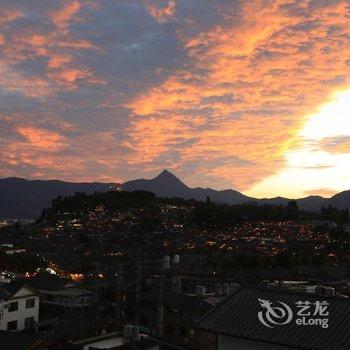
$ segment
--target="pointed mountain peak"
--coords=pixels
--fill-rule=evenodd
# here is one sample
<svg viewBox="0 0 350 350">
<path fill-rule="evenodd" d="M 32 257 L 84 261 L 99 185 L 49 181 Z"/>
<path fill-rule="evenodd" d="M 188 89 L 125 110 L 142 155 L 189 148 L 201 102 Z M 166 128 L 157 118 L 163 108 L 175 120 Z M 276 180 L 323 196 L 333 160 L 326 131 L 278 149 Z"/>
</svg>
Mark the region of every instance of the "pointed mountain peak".
<svg viewBox="0 0 350 350">
<path fill-rule="evenodd" d="M 176 179 L 176 176 L 166 169 L 165 169 L 156 177 L 158 178 L 162 178 L 160 177 L 164 178 L 175 177 Z"/>
<path fill-rule="evenodd" d="M 169 171 L 165 169 L 157 176 L 149 180 L 143 179 L 134 180 L 124 183 L 123 188 L 128 191 L 143 190 L 149 191 L 154 193 L 159 196 L 174 197 L 186 197 L 189 189 L 182 181 Z"/>
<path fill-rule="evenodd" d="M 179 178 L 177 177 L 172 173 L 166 169 L 165 168 L 156 178 L 155 176 L 154 180 L 159 181 L 163 182 L 161 183 L 173 184 L 173 185 L 175 184 L 183 186 L 185 186 Z"/>
</svg>

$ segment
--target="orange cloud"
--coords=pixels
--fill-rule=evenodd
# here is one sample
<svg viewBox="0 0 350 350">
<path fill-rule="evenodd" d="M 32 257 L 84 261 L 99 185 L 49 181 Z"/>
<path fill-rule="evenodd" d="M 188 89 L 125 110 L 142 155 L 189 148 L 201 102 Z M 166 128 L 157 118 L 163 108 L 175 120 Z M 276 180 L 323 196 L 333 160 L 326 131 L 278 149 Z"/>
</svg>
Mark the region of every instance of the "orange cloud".
<svg viewBox="0 0 350 350">
<path fill-rule="evenodd" d="M 142 140 L 131 132 L 135 148 L 146 144 L 145 137 L 156 145 L 151 152 L 153 160 L 163 154 L 169 143 L 169 138 L 181 135 L 182 130 L 175 121 L 178 117 L 183 123 L 190 122 L 193 114 L 202 115 L 207 121 L 201 128 L 190 132 L 196 141 L 192 145 L 181 150 L 181 158 L 173 162 L 179 167 L 194 161 L 201 173 L 211 174 L 213 179 L 229 184 L 234 182 L 242 191 L 265 177 L 277 172 L 284 164 L 286 151 L 298 142 L 298 135 L 307 117 L 335 91 L 348 86 L 350 75 L 350 67 L 347 60 L 350 55 L 349 35 L 350 29 L 346 0 L 313 10 L 307 9 L 307 4 L 288 0 L 242 2 L 242 19 L 238 24 L 236 18 L 228 18 L 220 25 L 191 36 L 182 27 L 178 28 L 178 37 L 191 62 L 188 66 L 171 75 L 160 85 L 152 88 L 136 98 L 127 105 L 135 114 L 134 129 L 139 124 L 143 126 L 148 115 L 154 126 L 173 119 L 165 133 L 160 133 L 158 128 L 149 131 Z M 299 16 L 300 11 L 310 11 L 310 17 Z M 288 12 L 287 7 L 294 4 L 298 8 Z M 143 155 L 139 153 L 135 160 L 144 161 Z M 245 160 L 239 166 L 234 162 L 238 159 Z M 224 164 L 214 161 L 225 157 Z"/>
<path fill-rule="evenodd" d="M 66 27 L 69 22 L 73 19 L 74 19 L 76 14 L 77 14 L 81 7 L 81 3 L 78 1 L 70 1 L 72 2 L 65 3 L 60 9 L 56 11 L 51 11 L 50 16 L 53 22 L 59 27 Z"/>
<path fill-rule="evenodd" d="M 0 60 L 1 88 L 4 92 L 3 114 L 0 121 L 10 132 L 3 131 L 0 138 L 0 174 L 11 171 L 43 177 L 58 176 L 65 179 L 116 179 L 121 174 L 127 178 L 169 166 L 192 186 L 204 184 L 215 187 L 236 187 L 243 191 L 268 176 L 278 173 L 284 165 L 286 152 L 299 145 L 299 133 L 307 118 L 335 92 L 350 85 L 349 7 L 346 0 L 327 2 L 288 0 L 226 1 L 206 0 L 195 8 L 190 0 L 145 0 L 138 4 L 123 2 L 64 1 L 36 7 L 29 14 L 24 4 L 7 6 L 22 9 L 1 11 Z M 347 140 L 329 140 L 322 146 L 330 152 L 348 152 Z M 124 12 L 133 24 L 131 31 L 124 21 L 114 20 Z M 146 20 L 134 23 L 144 15 L 147 8 Z M 20 117 L 13 117 L 17 110 Z"/>
<path fill-rule="evenodd" d="M 66 147 L 65 138 L 61 135 L 56 132 L 51 131 L 43 129 L 39 129 L 32 127 L 26 127 L 22 126 L 17 128 L 17 132 L 21 135 L 28 141 L 30 145 L 39 148 L 44 148 L 50 151 L 56 151 Z"/>
<path fill-rule="evenodd" d="M 53 53 L 48 59 L 48 68 L 59 68 L 72 61 L 72 56 L 68 54 L 59 54 Z"/>
<path fill-rule="evenodd" d="M 17 9 L 4 6 L 1 8 L 0 17 L 0 24 L 5 24 L 9 22 L 13 21 L 23 16 L 21 11 Z"/>
<path fill-rule="evenodd" d="M 192 116 L 191 120 L 189 121 L 182 117 L 177 115 L 171 117 L 162 119 L 154 118 L 144 119 L 133 122 L 130 128 L 130 135 L 135 142 L 135 144 L 125 144 L 132 149 L 135 155 L 128 160 L 129 164 L 146 163 L 150 163 L 163 154 L 176 149 L 179 145 L 185 141 L 190 141 L 196 137 L 194 129 L 198 127 L 204 122 L 203 118 Z"/>
<path fill-rule="evenodd" d="M 0 46 L 4 45 L 5 41 L 5 40 L 4 36 L 0 33 Z"/>
<path fill-rule="evenodd" d="M 66 3 L 60 8 L 49 12 L 49 17 L 55 25 L 45 31 L 40 30 L 40 26 L 32 24 L 24 26 L 21 31 L 8 29 L 12 22 L 22 15 L 20 11 L 9 11 L 2 21 L 6 21 L 4 28 L 8 30 L 6 36 L 0 34 L 0 44 L 2 48 L 2 54 L 0 58 L 0 72 L 2 76 L 1 84 L 6 90 L 20 92 L 31 97 L 45 97 L 63 89 L 69 90 L 78 88 L 75 83 L 77 79 L 83 80 L 87 84 L 103 84 L 103 78 L 94 75 L 92 70 L 82 64 L 78 54 L 80 50 L 90 50 L 101 53 L 100 49 L 88 40 L 71 35 L 70 26 L 72 22 L 83 21 L 82 17 L 77 17 L 80 9 L 84 6 L 91 7 L 88 3 L 82 4 L 77 1 Z M 27 75 L 17 68 L 15 64 L 31 61 L 42 61 L 46 69 L 39 75 Z"/>
<path fill-rule="evenodd" d="M 91 71 L 90 73 L 88 69 L 83 70 L 79 69 L 69 69 L 65 70 L 62 70 L 57 72 L 53 72 L 49 73 L 49 77 L 58 82 L 70 83 L 74 83 L 77 79 L 82 79 L 91 76 Z"/>
<path fill-rule="evenodd" d="M 11 69 L 7 66 L 0 63 L 0 73 L 2 77 L 1 81 L 1 85 L 6 88 L 6 91 L 11 92 L 19 92 L 24 94 L 29 97 L 44 97 L 50 95 L 54 90 L 54 88 L 47 79 L 40 77 L 31 77 L 30 79 L 22 76 L 19 72 Z"/>
<path fill-rule="evenodd" d="M 167 22 L 168 19 L 174 16 L 175 12 L 176 1 L 174 0 L 167 1 L 166 5 L 162 7 L 162 3 L 159 0 L 155 2 L 154 0 L 145 0 L 145 4 L 148 11 L 150 15 L 156 19 L 159 23 L 163 23 Z"/>
<path fill-rule="evenodd" d="M 320 141 L 319 146 L 326 151 L 332 153 L 349 153 L 350 155 L 350 137 L 337 137 L 335 138 L 326 138 Z"/>
<path fill-rule="evenodd" d="M 13 139 L 0 149 L 0 162 L 3 166 L 0 167 L 0 176 L 12 176 L 19 175 L 9 169 L 9 167 L 20 167 L 25 173 L 27 168 L 30 173 L 30 177 L 39 178 L 58 178 L 69 181 L 122 181 L 116 174 L 116 170 L 121 164 L 125 164 L 126 160 L 126 156 L 119 150 L 120 146 L 117 142 L 113 132 L 95 132 L 85 135 L 76 136 L 68 139 L 59 133 L 45 129 L 23 126 L 15 129 L 24 140 L 17 140 Z M 111 146 L 115 145 L 115 150 L 111 151 Z M 70 126 L 62 125 L 63 129 Z"/>
</svg>

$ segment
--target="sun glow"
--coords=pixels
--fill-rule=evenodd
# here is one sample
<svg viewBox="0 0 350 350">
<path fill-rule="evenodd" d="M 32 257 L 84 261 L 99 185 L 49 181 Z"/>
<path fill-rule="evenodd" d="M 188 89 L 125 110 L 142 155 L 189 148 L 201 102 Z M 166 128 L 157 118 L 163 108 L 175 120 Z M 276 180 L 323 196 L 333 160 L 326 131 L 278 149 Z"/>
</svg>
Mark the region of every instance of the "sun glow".
<svg viewBox="0 0 350 350">
<path fill-rule="evenodd" d="M 320 140 L 327 137 L 350 136 L 350 90 L 338 93 L 332 102 L 321 107 L 318 113 L 312 116 L 306 124 L 301 134 L 302 137 L 309 139 Z"/>
<path fill-rule="evenodd" d="M 306 119 L 308 120 L 299 135 L 300 139 L 297 147 L 289 151 L 285 154 L 286 162 L 286 167 L 276 174 L 262 181 L 248 191 L 248 195 L 259 197 L 264 197 L 276 195 L 281 195 L 292 198 L 300 197 L 318 193 L 321 195 L 329 195 L 349 188 L 350 180 L 350 90 L 337 93 L 331 102 L 321 106 L 318 112 Z M 274 189 L 272 194 L 270 189 Z"/>
</svg>

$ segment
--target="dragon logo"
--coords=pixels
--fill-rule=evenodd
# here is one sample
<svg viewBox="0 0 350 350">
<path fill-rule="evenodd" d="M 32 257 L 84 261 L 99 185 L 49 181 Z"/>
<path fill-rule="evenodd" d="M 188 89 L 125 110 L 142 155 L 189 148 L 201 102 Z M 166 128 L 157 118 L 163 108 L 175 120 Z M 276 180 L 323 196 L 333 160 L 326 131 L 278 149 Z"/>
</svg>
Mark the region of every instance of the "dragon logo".
<svg viewBox="0 0 350 350">
<path fill-rule="evenodd" d="M 261 306 L 264 310 L 258 313 L 258 317 L 260 322 L 267 327 L 272 328 L 276 326 L 285 325 L 291 322 L 293 317 L 293 313 L 290 307 L 286 304 L 280 301 L 275 303 L 279 306 L 273 306 L 271 301 L 265 300 L 258 298 L 259 302 Z"/>
</svg>

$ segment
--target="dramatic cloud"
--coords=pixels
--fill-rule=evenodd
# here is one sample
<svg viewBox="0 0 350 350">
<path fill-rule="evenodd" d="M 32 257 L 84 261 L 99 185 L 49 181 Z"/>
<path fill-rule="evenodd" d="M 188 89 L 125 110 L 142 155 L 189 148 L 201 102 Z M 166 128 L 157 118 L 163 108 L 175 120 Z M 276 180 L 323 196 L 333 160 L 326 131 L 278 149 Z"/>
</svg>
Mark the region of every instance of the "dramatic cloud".
<svg viewBox="0 0 350 350">
<path fill-rule="evenodd" d="M 65 146 L 64 142 L 64 138 L 58 133 L 47 130 L 40 129 L 36 129 L 32 127 L 19 127 L 17 130 L 19 134 L 23 136 L 29 144 L 35 147 L 40 148 L 51 150 L 56 150 L 60 149 Z"/>
<path fill-rule="evenodd" d="M 266 0 L 149 0 L 104 2 L 100 1 L 38 1 L 35 7 L 26 2 L 3 1 L 0 17 L 0 133 L 0 154 L 1 176 L 56 177 L 72 180 L 124 180 L 140 176 L 151 176 L 166 167 L 174 170 L 191 185 L 206 185 L 218 188 L 233 187 L 259 195 L 268 191 L 259 189 L 268 178 L 274 178 L 290 164 L 290 154 L 306 147 L 342 156 L 350 153 L 347 135 L 334 133 L 319 140 L 307 139 L 301 132 L 323 128 L 319 121 L 330 117 L 311 118 L 320 107 L 330 101 L 337 92 L 348 89 L 350 84 L 350 6 L 347 0 L 332 1 Z M 334 168 L 336 163 L 326 164 L 323 158 L 318 164 L 292 163 L 295 168 L 323 165 Z M 340 183 L 316 185 L 319 187 L 340 189 Z M 313 192 L 317 188 L 311 187 L 303 190 Z"/>
<path fill-rule="evenodd" d="M 234 5 L 218 6 L 222 15 L 219 22 L 198 33 L 195 20 L 192 24 L 195 34 L 182 29 L 182 25 L 177 28 L 179 42 L 192 60 L 170 76 L 160 85 L 137 97 L 129 106 L 137 116 L 145 118 L 151 116 L 161 121 L 175 113 L 190 120 L 193 114 L 205 116 L 208 121 L 198 134 L 194 129 L 197 141 L 180 153 L 186 162 L 192 161 L 200 164 L 200 173 L 211 174 L 222 183 L 229 185 L 232 180 L 242 189 L 277 171 L 283 163 L 286 150 L 296 142 L 295 138 L 311 111 L 326 100 L 333 91 L 346 86 L 350 72 L 347 60 L 349 53 L 349 11 L 346 2 L 330 3 L 319 6 L 310 2 L 273 1 L 268 6 L 266 1 L 249 1 Z M 248 160 L 246 167 L 236 167 L 234 163 L 213 167 L 216 158 L 225 156 Z M 163 153 L 162 145 L 158 145 L 159 154 Z M 172 132 L 177 136 L 177 127 Z"/>
<path fill-rule="evenodd" d="M 63 89 L 76 89 L 80 83 L 86 84 L 100 82 L 102 78 L 94 77 L 90 67 L 81 63 L 80 58 L 84 55 L 84 51 L 96 51 L 100 50 L 87 39 L 81 37 L 80 33 L 74 33 L 69 27 L 76 23 L 85 22 L 79 14 L 83 6 L 78 2 L 62 2 L 62 6 L 56 9 L 49 6 L 55 2 L 41 2 L 37 3 L 34 14 L 29 4 L 17 4 L 18 8 L 14 9 L 15 4 L 11 3 L 12 9 L 6 10 L 6 3 L 2 4 L 5 10 L 5 17 L 1 26 L 1 38 L 0 71 L 2 75 L 2 86 L 9 92 L 19 92 L 32 97 L 42 97 L 59 91 Z"/>
</svg>

